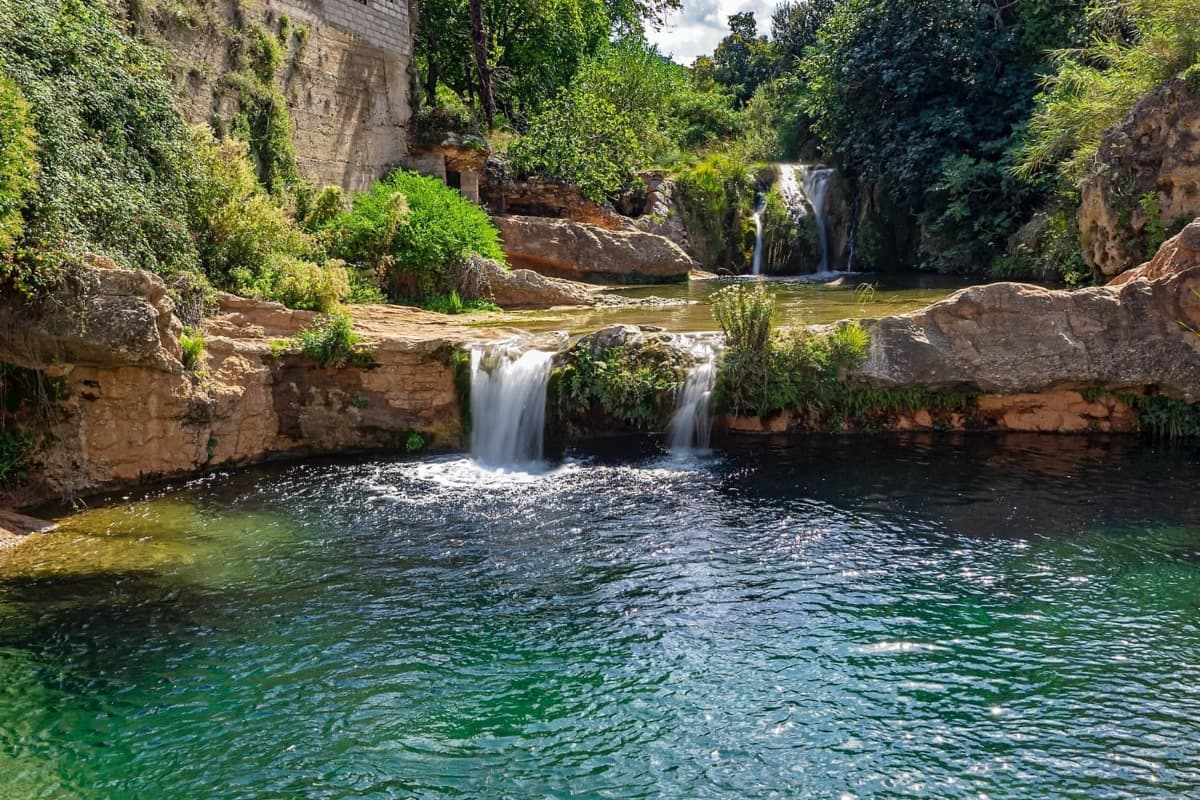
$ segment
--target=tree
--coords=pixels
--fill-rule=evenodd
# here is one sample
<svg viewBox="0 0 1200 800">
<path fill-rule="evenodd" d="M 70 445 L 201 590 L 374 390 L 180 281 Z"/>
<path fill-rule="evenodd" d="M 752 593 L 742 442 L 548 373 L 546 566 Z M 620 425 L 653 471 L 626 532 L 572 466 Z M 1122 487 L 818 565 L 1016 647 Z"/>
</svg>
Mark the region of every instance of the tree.
<svg viewBox="0 0 1200 800">
<path fill-rule="evenodd" d="M 775 47 L 768 38 L 757 34 L 757 22 L 753 12 L 741 12 L 729 17 L 730 34 L 719 43 L 713 55 L 715 80 L 732 93 L 738 105 L 744 105 L 753 95 L 758 86 L 772 76 L 777 59 Z"/>
<path fill-rule="evenodd" d="M 777 7 L 772 16 L 772 37 L 779 52 L 782 70 L 786 70 L 794 66 L 804 56 L 806 49 L 816 43 L 819 29 L 832 15 L 840 0 L 792 0 Z"/>
</svg>

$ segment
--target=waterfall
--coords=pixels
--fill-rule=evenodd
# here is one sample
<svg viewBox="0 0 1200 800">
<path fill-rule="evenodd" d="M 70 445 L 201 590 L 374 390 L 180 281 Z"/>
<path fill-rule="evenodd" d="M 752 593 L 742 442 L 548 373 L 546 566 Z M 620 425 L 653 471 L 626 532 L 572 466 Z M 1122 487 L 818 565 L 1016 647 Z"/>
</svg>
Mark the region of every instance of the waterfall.
<svg viewBox="0 0 1200 800">
<path fill-rule="evenodd" d="M 809 213 L 813 214 L 821 250 L 821 256 L 817 273 L 830 272 L 829 234 L 825 208 L 827 193 L 835 173 L 833 169 L 809 165 L 781 164 L 779 184 L 781 195 L 798 225 Z"/>
<path fill-rule="evenodd" d="M 763 246 L 763 221 L 762 216 L 766 206 L 765 199 L 758 204 L 753 217 L 756 229 L 756 236 L 755 245 L 752 258 L 751 275 L 757 276 L 762 274 Z"/>
<path fill-rule="evenodd" d="M 478 464 L 496 468 L 517 468 L 534 465 L 542 460 L 547 386 L 555 353 L 523 348 L 520 342 L 510 340 L 485 347 L 476 347 L 471 349 L 471 455 Z"/>
<path fill-rule="evenodd" d="M 689 349 L 697 361 L 688 374 L 667 433 L 670 450 L 675 453 L 709 449 L 712 419 L 711 414 L 711 394 L 715 383 L 717 371 L 715 350 L 710 344 L 694 341 Z"/>
</svg>

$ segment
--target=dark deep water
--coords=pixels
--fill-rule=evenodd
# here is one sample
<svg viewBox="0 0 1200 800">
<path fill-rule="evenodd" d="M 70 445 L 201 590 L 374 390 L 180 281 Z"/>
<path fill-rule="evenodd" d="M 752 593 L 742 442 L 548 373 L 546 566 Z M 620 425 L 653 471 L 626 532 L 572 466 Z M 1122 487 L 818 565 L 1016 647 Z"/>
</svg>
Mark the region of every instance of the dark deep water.
<svg viewBox="0 0 1200 800">
<path fill-rule="evenodd" d="M 625 442 L 581 455 L 548 475 L 501 477 L 478 471 L 462 458 L 313 463 L 223 475 L 68 517 L 63 530 L 0 557 L 0 798 L 1053 798 L 1180 797 L 1200 794 L 1200 461 L 1195 447 L 1067 437 L 881 439 L 814 437 L 680 462 Z"/>
</svg>

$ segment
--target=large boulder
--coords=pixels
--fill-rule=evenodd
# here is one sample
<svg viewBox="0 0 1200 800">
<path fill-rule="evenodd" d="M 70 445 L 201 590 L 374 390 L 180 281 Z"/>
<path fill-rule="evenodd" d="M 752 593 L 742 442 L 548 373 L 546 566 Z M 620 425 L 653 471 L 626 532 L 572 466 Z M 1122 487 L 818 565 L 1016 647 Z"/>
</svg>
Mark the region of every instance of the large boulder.
<svg viewBox="0 0 1200 800">
<path fill-rule="evenodd" d="M 545 275 L 601 283 L 659 283 L 685 280 L 695 263 L 682 249 L 664 237 L 638 231 L 616 231 L 565 220 L 537 217 L 502 216 L 492 218 L 502 234 L 506 256 L 513 267 L 529 269 Z"/>
<path fill-rule="evenodd" d="M 859 370 L 859 377 L 884 387 L 918 386 L 939 389 L 966 388 L 1001 394 L 1035 393 L 1065 386 L 1102 386 L 1109 390 L 1153 391 L 1191 402 L 1200 401 L 1200 335 L 1200 267 L 1155 281 L 1135 280 L 1120 286 L 1058 292 L 1025 284 L 1003 283 L 968 288 L 920 312 L 882 319 L 872 325 L 869 358 Z"/>
<path fill-rule="evenodd" d="M 676 184 L 662 170 L 653 170 L 640 175 L 644 188 L 644 196 L 640 205 L 632 216 L 632 226 L 641 231 L 666 238 L 686 251 L 689 247 L 688 235 L 679 209 Z"/>
<path fill-rule="evenodd" d="M 1141 264 L 1156 245 L 1156 236 L 1200 216 L 1200 95 L 1184 78 L 1173 78 L 1140 100 L 1125 120 L 1105 133 L 1097 155 L 1095 167 L 1083 183 L 1078 220 L 1085 261 L 1108 277 Z"/>
</svg>

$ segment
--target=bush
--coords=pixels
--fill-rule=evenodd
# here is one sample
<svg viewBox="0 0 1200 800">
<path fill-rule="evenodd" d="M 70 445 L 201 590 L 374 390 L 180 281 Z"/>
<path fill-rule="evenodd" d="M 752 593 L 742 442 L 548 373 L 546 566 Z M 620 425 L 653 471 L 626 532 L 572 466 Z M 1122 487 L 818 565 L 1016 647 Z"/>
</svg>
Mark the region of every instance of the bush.
<svg viewBox="0 0 1200 800">
<path fill-rule="evenodd" d="M 303 354 L 314 360 L 322 367 L 340 368 L 364 360 L 367 354 L 358 347 L 360 337 L 353 332 L 352 322 L 346 311 L 337 311 L 316 318 L 311 325 L 300 331 L 296 336 L 296 340 Z"/>
<path fill-rule="evenodd" d="M 584 420 L 596 414 L 639 431 L 659 431 L 665 428 L 673 411 L 673 397 L 683 379 L 679 354 L 671 348 L 649 345 L 642 347 L 611 347 L 595 352 L 586 348 L 575 348 L 567 354 L 555 377 L 559 410 L 566 419 Z"/>
<path fill-rule="evenodd" d="M 30 108 L 17 86 L 0 72 L 0 259 L 11 251 L 24 229 L 21 210 L 27 196 L 36 186 L 35 176 L 37 171 L 35 136 L 30 121 Z M 0 276 L 4 267 L 0 264 Z"/>
<path fill-rule="evenodd" d="M 755 354 L 765 353 L 771 343 L 772 330 L 775 307 L 775 297 L 759 285 L 754 286 L 734 285 L 721 290 L 712 296 L 712 313 L 725 335 L 727 347 L 732 351 L 744 351 Z"/>
<path fill-rule="evenodd" d="M 351 288 L 347 271 L 341 261 L 331 260 L 320 266 L 308 261 L 285 257 L 276 261 L 277 276 L 274 285 L 265 295 L 269 299 L 282 303 L 290 308 L 326 312 L 332 311 L 340 302 L 350 294 Z"/>
<path fill-rule="evenodd" d="M 447 293 L 454 288 L 451 266 L 473 253 L 505 263 L 498 232 L 482 209 L 439 180 L 399 169 L 367 192 L 354 197 L 352 210 L 339 215 L 322 230 L 331 253 L 357 268 L 383 273 L 390 297 L 424 297 Z"/>
<path fill-rule="evenodd" d="M 540 175 L 573 183 L 585 197 L 599 203 L 619 193 L 633 178 L 637 170 L 646 160 L 630 119 L 607 100 L 592 94 L 563 92 L 535 117 L 526 136 L 513 143 L 509 151 L 513 166 L 519 174 Z"/>
<path fill-rule="evenodd" d="M 464 300 L 457 290 L 452 290 L 447 294 L 415 299 L 408 303 L 401 302 L 401 304 L 413 305 L 437 313 L 451 315 L 474 312 L 500 311 L 500 307 L 488 300 L 480 298 L 469 300 Z"/>
</svg>

